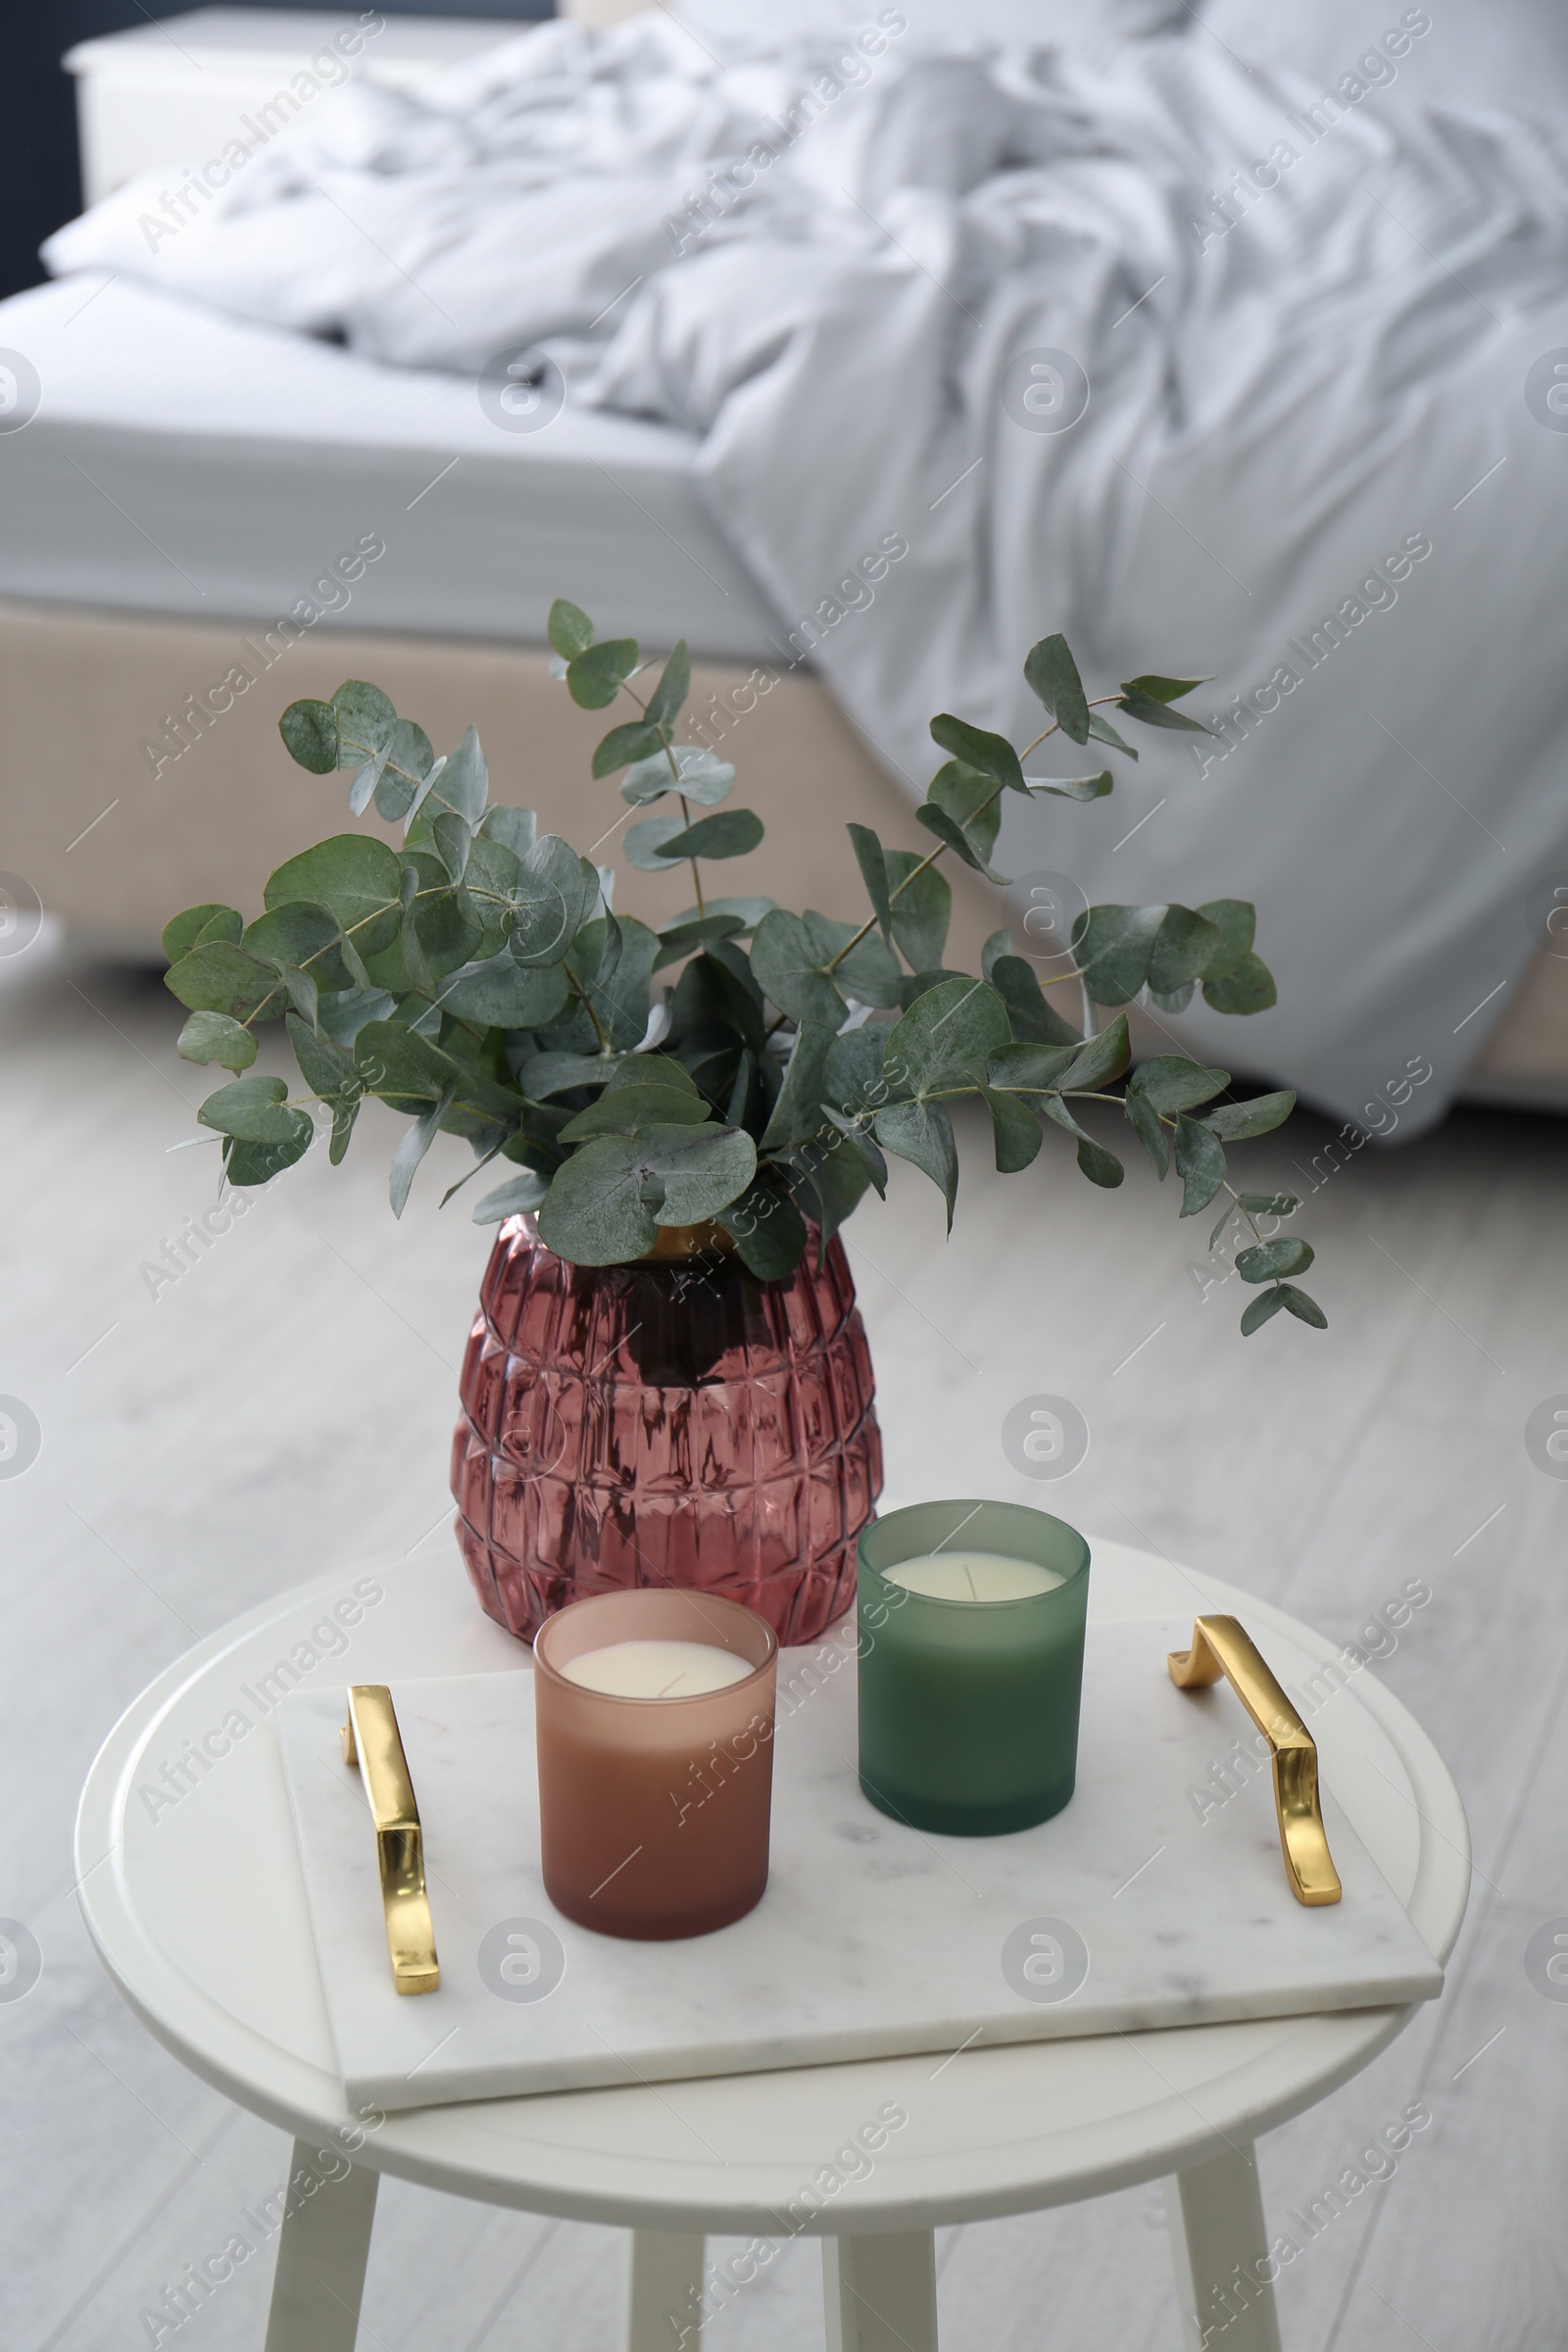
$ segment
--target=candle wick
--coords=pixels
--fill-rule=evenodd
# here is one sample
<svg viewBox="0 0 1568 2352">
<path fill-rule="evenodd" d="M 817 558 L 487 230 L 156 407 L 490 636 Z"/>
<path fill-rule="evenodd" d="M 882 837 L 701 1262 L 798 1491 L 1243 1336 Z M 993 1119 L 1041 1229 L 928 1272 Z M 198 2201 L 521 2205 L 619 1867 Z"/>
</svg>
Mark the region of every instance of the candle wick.
<svg viewBox="0 0 1568 2352">
<path fill-rule="evenodd" d="M 978 1599 L 978 1593 L 975 1586 L 971 1566 L 966 1559 L 963 1563 L 964 1573 L 969 1586 L 971 1597 Z"/>
<path fill-rule="evenodd" d="M 682 1669 L 678 1672 L 671 1682 L 655 1694 L 662 1697 L 671 1691 L 677 1683 L 685 1678 L 687 1670 Z"/>
</svg>

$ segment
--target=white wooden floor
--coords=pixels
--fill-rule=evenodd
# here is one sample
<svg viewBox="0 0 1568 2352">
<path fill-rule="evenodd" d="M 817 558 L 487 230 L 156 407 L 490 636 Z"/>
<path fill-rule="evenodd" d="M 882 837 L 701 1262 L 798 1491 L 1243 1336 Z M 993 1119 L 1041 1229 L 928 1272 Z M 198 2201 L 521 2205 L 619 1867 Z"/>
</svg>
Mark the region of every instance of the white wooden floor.
<svg viewBox="0 0 1568 2352">
<path fill-rule="evenodd" d="M 1568 1385 L 1568 1125 L 1466 1113 L 1408 1153 L 1356 1159 L 1304 1211 L 1329 1335 L 1279 1320 L 1243 1344 L 1238 1279 L 1201 1297 L 1203 1232 L 1137 1166 L 1120 1197 L 1092 1192 L 1057 1151 L 1004 1185 L 972 1141 L 955 1239 L 944 1244 L 936 1195 L 908 1170 L 856 1220 L 851 1250 L 880 1373 L 891 1501 L 948 1485 L 1046 1503 L 1083 1526 L 1210 1567 L 1346 1639 L 1410 1576 L 1433 1589 L 1383 1671 L 1434 1732 L 1462 1784 L 1477 1841 L 1476 1896 L 1445 1999 L 1360 2079 L 1262 2145 L 1266 2199 L 1281 2215 L 1341 2176 L 1372 2134 L 1419 2098 L 1433 2115 L 1386 2182 L 1367 2186 L 1287 2273 L 1281 2295 L 1288 2352 L 1557 2352 L 1568 2324 L 1568 2010 L 1526 1977 L 1531 1934 L 1568 1909 L 1568 1488 L 1535 1468 L 1522 1441 L 1530 1409 Z M 285 2141 L 185 2074 L 129 2016 L 101 1974 L 76 1916 L 68 1847 L 76 1788 L 121 1706 L 194 1638 L 273 1592 L 356 1555 L 449 1557 L 456 1606 L 469 1606 L 449 1539 L 445 1472 L 457 1366 L 487 1244 L 425 1169 L 401 1227 L 385 1207 L 385 1121 L 367 1116 L 344 1170 L 307 1161 L 156 1301 L 138 1269 L 215 1191 L 215 1152 L 181 1150 L 207 1079 L 173 1054 L 178 1011 L 156 984 L 51 959 L 42 946 L 0 988 L 4 1300 L 0 1387 L 37 1413 L 43 1452 L 25 1476 L 0 1479 L 6 1802 L 0 1822 L 0 1914 L 24 1921 L 45 1956 L 37 1987 L 0 2009 L 0 2338 L 8 2352 L 113 2352 L 156 2340 L 140 2314 L 281 2180 Z M 483 2210 L 390 2180 L 382 2194 L 361 2344 L 395 2352 L 610 2352 L 617 2337 L 622 2258 L 614 2233 Z M 1083 2208 L 947 2233 L 940 2247 L 945 2352 L 1179 2352 L 1157 2189 Z M 767 2270 L 712 2333 L 722 2352 L 805 2352 L 822 2342 L 817 2255 L 802 2242 Z M 1090 1456 L 1067 1484 L 1032 1487 L 1009 1471 L 998 1439 L 1008 1406 L 1038 1391 L 1069 1396 L 1090 1422 Z M 260 2255 L 165 2342 L 215 2352 L 261 2345 L 270 2258 Z M 1308 1126 L 1250 1148 L 1259 1183 L 1293 1185 L 1324 1135 Z"/>
</svg>

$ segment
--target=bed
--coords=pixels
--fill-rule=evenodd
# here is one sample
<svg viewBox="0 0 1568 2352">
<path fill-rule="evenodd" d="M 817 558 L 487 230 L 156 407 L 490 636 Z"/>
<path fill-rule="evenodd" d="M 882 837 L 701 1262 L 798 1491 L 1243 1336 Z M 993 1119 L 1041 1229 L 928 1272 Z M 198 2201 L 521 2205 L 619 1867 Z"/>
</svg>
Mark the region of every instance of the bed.
<svg viewBox="0 0 1568 2352">
<path fill-rule="evenodd" d="M 702 658 L 699 702 L 768 824 L 771 886 L 796 903 L 832 904 L 843 892 L 842 819 L 896 830 L 911 778 L 908 730 L 882 723 L 839 647 L 866 666 L 881 618 L 813 641 L 788 557 L 716 490 L 711 432 L 568 402 L 544 430 L 498 428 L 495 387 L 445 365 L 390 365 L 110 269 L 81 268 L 2 307 L 0 341 L 27 354 L 47 391 L 25 432 L 0 435 L 0 478 L 10 521 L 0 563 L 0 664 L 12 725 L 7 861 L 53 911 L 115 945 L 145 949 L 169 906 L 199 896 L 254 898 L 258 878 L 323 815 L 318 790 L 288 775 L 271 731 L 277 706 L 356 673 L 375 676 L 435 734 L 476 718 L 495 766 L 557 826 L 576 832 L 593 722 L 564 703 L 538 641 L 549 596 L 569 593 L 603 624 L 662 646 L 683 632 Z M 1551 950 L 1531 958 L 1531 889 L 1568 857 L 1550 685 L 1521 658 L 1530 725 L 1507 768 L 1525 776 L 1518 886 L 1478 878 L 1448 904 L 1486 1003 L 1433 998 L 1440 1041 L 1408 993 L 1399 1005 L 1400 1041 L 1443 1065 L 1432 1107 L 1458 1088 L 1495 1100 L 1568 1107 L 1568 973 Z M 1213 711 L 1225 753 L 1295 743 L 1298 773 L 1336 754 L 1315 720 L 1259 726 L 1264 649 L 1312 624 L 1323 598 L 1284 562 L 1229 616 L 1237 666 Z M 1151 895 L 1186 856 L 1206 866 L 1239 822 L 1223 769 L 1181 779 L 1182 837 L 1132 848 L 1093 896 Z M 1421 478 L 1456 516 L 1474 480 L 1481 503 L 1444 529 L 1446 562 L 1503 568 L 1469 444 L 1486 441 L 1463 403 L 1442 437 L 1445 470 Z M 1143 509 L 1121 575 L 1139 627 L 1152 630 L 1182 581 L 1170 556 L 1184 530 L 1180 486 Z M 1281 1035 L 1270 1066 L 1344 1114 L 1387 1055 L 1383 1035 L 1362 1054 L 1341 1033 L 1327 1057 Z M 1334 581 L 1388 480 L 1329 484 L 1313 562 Z M 1234 48 L 1262 38 L 1240 0 L 1227 0 L 1176 38 Z M 1313 38 L 1330 62 L 1379 33 L 1363 9 L 1327 12 Z M 1101 44 L 1158 30 L 1170 12 L 1100 12 L 1090 29 Z M 960 893 L 955 943 L 971 954 L 996 918 L 979 887 Z M 1495 397 L 1538 331 L 1532 319 L 1477 378 Z M 1536 427 L 1511 455 L 1518 480 L 1568 452 Z M 1410 106 L 1437 51 L 1407 38 L 1399 104 Z M 1452 666 L 1443 630 L 1410 673 L 1411 694 Z M 1361 693 L 1376 618 L 1333 673 Z M 1280 465 L 1278 435 L 1240 437 L 1237 466 Z M 1406 437 L 1380 476 L 1432 460 Z M 1017 868 L 1046 862 L 1027 838 L 1012 845 Z M 1158 773 L 1126 821 L 1158 806 Z M 1149 480 L 1134 442 L 1114 462 Z M 1138 580 L 1160 582 L 1139 612 Z M 1556 72 L 1550 35 L 1537 64 Z M 1088 873 L 1097 852 L 1066 853 Z"/>
</svg>

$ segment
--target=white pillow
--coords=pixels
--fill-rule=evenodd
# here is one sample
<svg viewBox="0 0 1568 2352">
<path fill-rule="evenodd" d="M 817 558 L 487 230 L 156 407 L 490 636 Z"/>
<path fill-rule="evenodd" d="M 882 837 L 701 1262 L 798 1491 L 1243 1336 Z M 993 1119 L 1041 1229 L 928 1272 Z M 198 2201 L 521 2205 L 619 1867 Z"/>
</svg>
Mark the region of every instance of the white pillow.
<svg viewBox="0 0 1568 2352">
<path fill-rule="evenodd" d="M 671 11 L 697 33 L 729 49 L 755 42 L 760 47 L 798 34 L 847 36 L 901 16 L 915 40 L 999 40 L 1032 46 L 1101 46 L 1107 42 L 1190 27 L 1194 11 L 1181 0 L 899 0 L 889 9 L 872 0 L 668 0 Z"/>
<path fill-rule="evenodd" d="M 1291 68 L 1329 91 L 1347 74 L 1396 87 L 1408 97 L 1522 113 L 1560 103 L 1568 88 L 1568 9 L 1563 0 L 1432 0 L 1432 6 L 1407 6 L 1402 0 L 1201 0 L 1196 12 L 1195 39 L 1209 34 L 1247 61 Z M 1358 74 L 1359 64 L 1370 55 L 1377 61 L 1375 72 Z"/>
</svg>

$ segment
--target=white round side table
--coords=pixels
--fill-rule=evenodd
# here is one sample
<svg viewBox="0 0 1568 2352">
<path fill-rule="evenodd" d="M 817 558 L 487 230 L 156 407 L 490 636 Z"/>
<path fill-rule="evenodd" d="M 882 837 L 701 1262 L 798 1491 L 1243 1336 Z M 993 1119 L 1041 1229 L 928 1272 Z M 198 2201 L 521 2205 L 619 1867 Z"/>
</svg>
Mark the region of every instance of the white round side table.
<svg viewBox="0 0 1568 2352">
<path fill-rule="evenodd" d="M 1268 2245 L 1252 2154 L 1253 2135 L 1308 2107 L 1353 2076 L 1396 2035 L 1414 2012 L 1387 2008 L 962 2051 L 933 2069 L 928 2056 L 454 2105 L 378 2118 L 349 2111 L 336 2074 L 271 1715 L 284 1690 L 516 1667 L 519 1647 L 478 1612 L 456 1558 L 321 1578 L 216 1633 L 162 1674 L 117 1723 L 90 1770 L 78 1813 L 75 1858 L 86 1923 L 108 1971 L 130 2005 L 181 2062 L 236 2101 L 295 2134 L 295 2183 L 280 2235 L 266 2352 L 353 2352 L 380 2171 L 475 2199 L 632 2230 L 629 2352 L 696 2352 L 703 2313 L 767 2262 L 783 2219 L 823 2238 L 828 2352 L 937 2352 L 934 2227 L 1047 2208 L 1164 2176 L 1181 2312 L 1193 2352 L 1206 2339 L 1202 2308 L 1227 2310 L 1226 2352 L 1279 2352 L 1272 2288 L 1257 2282 Z M 1324 1778 L 1438 1958 L 1447 1960 L 1469 1894 L 1468 1834 L 1457 1788 L 1411 1714 L 1360 1671 L 1311 1715 Z M 1102 1620 L 1228 1610 L 1240 1615 L 1289 1689 L 1338 1654 L 1298 1622 L 1222 1583 L 1108 1542 L 1096 1542 L 1091 1612 Z M 862 2173 L 811 2200 L 803 2193 L 847 2140 L 891 2101 L 908 2117 Z M 717 2278 L 704 2271 L 705 2231 L 763 2240 Z M 1213 2305 L 1241 2267 L 1248 2291 Z"/>
</svg>

